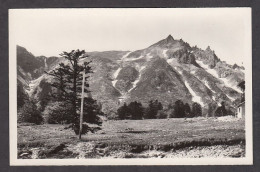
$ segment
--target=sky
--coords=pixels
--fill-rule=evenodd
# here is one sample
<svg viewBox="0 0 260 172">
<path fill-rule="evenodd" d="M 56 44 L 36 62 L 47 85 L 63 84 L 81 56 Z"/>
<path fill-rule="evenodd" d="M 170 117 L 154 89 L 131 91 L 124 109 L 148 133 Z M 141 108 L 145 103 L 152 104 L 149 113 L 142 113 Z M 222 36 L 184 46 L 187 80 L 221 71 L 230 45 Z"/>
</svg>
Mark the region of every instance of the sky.
<svg viewBox="0 0 260 172">
<path fill-rule="evenodd" d="M 44 55 L 45 56 L 57 56 L 64 51 L 70 51 L 73 49 L 83 49 L 88 52 L 93 51 L 124 50 L 128 50 L 132 51 L 145 48 L 165 38 L 170 34 L 176 39 L 182 39 L 187 42 L 192 46 L 196 45 L 200 48 L 205 49 L 210 46 L 221 60 L 226 61 L 231 64 L 235 63 L 240 64 L 247 58 L 251 58 L 247 48 L 251 39 L 251 12 L 250 8 L 207 8 L 203 9 L 199 8 L 187 9 L 161 8 L 140 9 L 44 9 L 9 10 L 9 32 L 17 45 L 23 46 L 30 52 L 36 56 Z"/>
</svg>

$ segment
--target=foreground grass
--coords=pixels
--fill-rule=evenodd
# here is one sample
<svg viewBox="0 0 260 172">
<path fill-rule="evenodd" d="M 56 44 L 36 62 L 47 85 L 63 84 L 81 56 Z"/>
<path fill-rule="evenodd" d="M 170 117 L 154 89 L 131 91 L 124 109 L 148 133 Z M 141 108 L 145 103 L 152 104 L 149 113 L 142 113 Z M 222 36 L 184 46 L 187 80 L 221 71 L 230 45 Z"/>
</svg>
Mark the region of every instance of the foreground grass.
<svg viewBox="0 0 260 172">
<path fill-rule="evenodd" d="M 151 148 L 154 149 L 160 148 L 173 149 L 171 148 L 179 149 L 190 146 L 208 146 L 225 144 L 230 145 L 238 144 L 241 142 L 245 142 L 244 120 L 240 120 L 232 118 L 227 118 L 224 117 L 220 118 L 201 118 L 179 119 L 163 119 L 141 120 L 124 120 L 112 121 L 114 120 L 105 121 L 102 126 L 102 130 L 98 131 L 97 133 L 84 135 L 80 142 L 78 138 L 71 129 L 63 129 L 66 127 L 62 125 L 45 125 L 23 126 L 18 126 L 18 147 L 20 151 L 22 151 L 37 147 L 43 147 L 46 149 L 51 149 L 60 145 L 61 144 L 68 144 L 72 148 L 82 141 L 85 142 L 94 143 L 100 145 L 105 144 L 105 147 L 111 146 L 120 147 L 125 147 L 129 145 L 136 148 L 136 152 L 146 150 Z"/>
</svg>

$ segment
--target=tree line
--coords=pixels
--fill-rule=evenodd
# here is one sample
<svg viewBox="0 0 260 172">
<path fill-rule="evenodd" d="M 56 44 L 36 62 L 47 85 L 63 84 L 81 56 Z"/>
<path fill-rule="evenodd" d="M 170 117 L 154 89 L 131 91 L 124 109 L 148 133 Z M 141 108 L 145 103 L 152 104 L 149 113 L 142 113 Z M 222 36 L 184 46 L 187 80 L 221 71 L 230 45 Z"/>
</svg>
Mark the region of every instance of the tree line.
<svg viewBox="0 0 260 172">
<path fill-rule="evenodd" d="M 126 119 L 138 120 L 145 119 L 154 119 L 175 118 L 191 118 L 196 117 L 203 116 L 201 104 L 194 102 L 191 106 L 187 103 L 185 103 L 181 100 L 177 100 L 174 104 L 169 104 L 165 109 L 162 104 L 162 103 L 157 100 L 150 100 L 147 107 L 144 107 L 141 103 L 136 101 L 132 102 L 128 103 L 130 104 L 125 103 L 120 107 L 118 108 L 117 113 L 117 119 L 123 120 Z M 220 107 L 215 107 L 211 104 L 209 104 L 207 117 L 208 116 L 225 116 L 229 114 L 230 112 L 225 108 L 225 104 L 226 103 L 222 102 Z"/>
</svg>

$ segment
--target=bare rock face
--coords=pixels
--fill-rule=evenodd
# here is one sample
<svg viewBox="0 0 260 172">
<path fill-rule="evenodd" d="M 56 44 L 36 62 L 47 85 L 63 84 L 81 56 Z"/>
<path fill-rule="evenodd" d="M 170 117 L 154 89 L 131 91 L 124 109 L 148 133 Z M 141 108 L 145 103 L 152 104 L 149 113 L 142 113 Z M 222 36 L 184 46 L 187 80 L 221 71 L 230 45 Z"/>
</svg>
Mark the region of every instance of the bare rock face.
<svg viewBox="0 0 260 172">
<path fill-rule="evenodd" d="M 218 57 L 216 55 L 214 51 L 208 46 L 205 51 L 201 49 L 195 48 L 194 50 L 194 54 L 195 58 L 204 62 L 204 64 L 208 65 L 210 68 L 214 68 L 219 61 L 220 61 Z"/>
<path fill-rule="evenodd" d="M 170 35 L 166 38 L 166 42 L 169 43 L 173 42 L 174 40 L 174 38 Z"/>
</svg>

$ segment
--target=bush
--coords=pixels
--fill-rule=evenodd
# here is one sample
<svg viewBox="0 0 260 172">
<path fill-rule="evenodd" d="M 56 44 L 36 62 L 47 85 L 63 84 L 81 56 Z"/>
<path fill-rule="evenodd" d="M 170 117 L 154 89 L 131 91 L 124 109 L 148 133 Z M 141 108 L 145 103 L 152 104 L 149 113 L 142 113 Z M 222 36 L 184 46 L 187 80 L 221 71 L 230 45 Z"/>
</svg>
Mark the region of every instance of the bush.
<svg viewBox="0 0 260 172">
<path fill-rule="evenodd" d="M 71 105 L 67 104 L 64 102 L 50 102 L 46 107 L 43 113 L 45 118 L 45 122 L 51 124 L 67 124 L 71 123 L 73 118 L 73 114 L 71 110 Z"/>
<path fill-rule="evenodd" d="M 117 120 L 118 118 L 118 117 L 117 113 L 111 110 L 112 111 L 108 112 L 107 119 L 110 120 Z"/>
<path fill-rule="evenodd" d="M 99 127 L 90 127 L 85 123 L 83 124 L 82 125 L 82 133 L 81 134 L 87 134 L 89 131 L 93 133 L 97 132 L 97 131 L 102 129 Z M 76 135 L 78 135 L 79 133 L 79 125 L 77 125 L 73 124 L 72 127 Z"/>
<path fill-rule="evenodd" d="M 166 114 L 163 110 L 159 110 L 156 116 L 158 120 L 159 119 L 166 119 L 168 117 L 167 112 Z"/>
<path fill-rule="evenodd" d="M 36 103 L 32 100 L 28 100 L 23 106 L 21 112 L 18 117 L 18 122 L 24 122 L 33 123 L 38 125 L 42 123 L 43 121 L 43 117 L 41 115 L 40 111 L 37 110 L 37 108 Z"/>
</svg>

